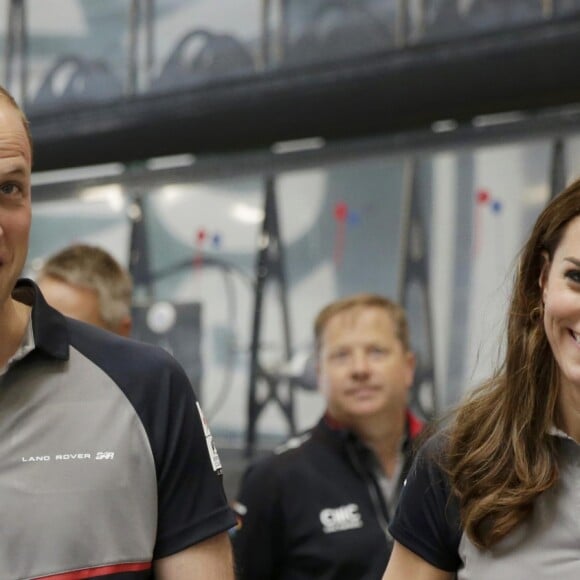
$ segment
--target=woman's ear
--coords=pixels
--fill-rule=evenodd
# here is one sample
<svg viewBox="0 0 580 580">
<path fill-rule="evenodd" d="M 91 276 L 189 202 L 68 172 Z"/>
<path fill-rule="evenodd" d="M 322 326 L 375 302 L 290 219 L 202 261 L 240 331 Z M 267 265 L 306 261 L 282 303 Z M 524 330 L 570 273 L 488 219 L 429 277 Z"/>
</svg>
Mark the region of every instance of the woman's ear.
<svg viewBox="0 0 580 580">
<path fill-rule="evenodd" d="M 548 254 L 545 250 L 542 253 L 543 262 L 538 282 L 540 287 L 542 290 L 542 301 L 545 302 L 546 285 L 550 267 L 550 259 Z"/>
</svg>

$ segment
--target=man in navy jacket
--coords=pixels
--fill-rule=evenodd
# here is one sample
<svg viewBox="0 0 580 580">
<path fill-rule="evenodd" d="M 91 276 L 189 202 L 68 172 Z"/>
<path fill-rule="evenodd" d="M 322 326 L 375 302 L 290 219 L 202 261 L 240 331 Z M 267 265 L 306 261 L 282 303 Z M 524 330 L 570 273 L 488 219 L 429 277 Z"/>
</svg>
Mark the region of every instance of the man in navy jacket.
<svg viewBox="0 0 580 580">
<path fill-rule="evenodd" d="M 421 422 L 408 411 L 408 394 L 414 378 L 415 358 L 410 350 L 407 323 L 403 309 L 385 297 L 372 294 L 359 294 L 332 303 L 321 311 L 314 324 L 319 387 L 327 402 L 326 413 L 312 430 L 291 440 L 272 455 L 251 466 L 244 476 L 235 506 L 240 521 L 233 542 L 241 580 L 380 580 L 392 548 L 387 526 L 396 506 L 400 488 L 410 464 L 413 438 L 421 431 Z"/>
</svg>

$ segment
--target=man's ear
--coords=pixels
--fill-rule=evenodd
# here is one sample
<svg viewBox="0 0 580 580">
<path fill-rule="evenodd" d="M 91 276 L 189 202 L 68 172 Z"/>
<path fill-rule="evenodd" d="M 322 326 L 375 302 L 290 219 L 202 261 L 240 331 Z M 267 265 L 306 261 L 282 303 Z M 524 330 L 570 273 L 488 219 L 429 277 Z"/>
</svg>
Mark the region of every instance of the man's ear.
<svg viewBox="0 0 580 580">
<path fill-rule="evenodd" d="M 408 351 L 405 356 L 407 360 L 407 386 L 410 390 L 414 383 L 414 378 L 417 365 L 417 358 L 416 354 L 412 351 Z"/>
<path fill-rule="evenodd" d="M 315 371 L 316 375 L 317 388 L 318 392 L 324 396 L 326 396 L 327 390 L 327 378 L 322 356 L 322 349 L 318 347 L 314 354 L 313 367 Z"/>
<path fill-rule="evenodd" d="M 122 319 L 117 328 L 117 333 L 122 336 L 126 337 L 130 337 L 132 329 L 132 321 L 131 317 L 127 316 Z"/>
</svg>

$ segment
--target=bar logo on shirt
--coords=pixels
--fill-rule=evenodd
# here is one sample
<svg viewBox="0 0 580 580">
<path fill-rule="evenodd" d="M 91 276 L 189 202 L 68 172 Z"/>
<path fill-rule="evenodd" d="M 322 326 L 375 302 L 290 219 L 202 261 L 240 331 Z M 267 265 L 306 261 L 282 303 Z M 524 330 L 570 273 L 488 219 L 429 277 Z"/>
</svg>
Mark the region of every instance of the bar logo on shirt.
<svg viewBox="0 0 580 580">
<path fill-rule="evenodd" d="M 363 525 L 362 517 L 357 504 L 352 503 L 334 508 L 329 508 L 323 509 L 320 513 L 319 518 L 322 524 L 324 534 L 332 533 L 354 529 L 361 528 Z"/>
<path fill-rule="evenodd" d="M 210 431 L 209 426 L 200 406 L 198 402 L 196 402 L 197 409 L 199 414 L 204 434 L 209 455 L 213 470 L 220 476 L 222 472 L 222 466 L 217 449 Z"/>
</svg>

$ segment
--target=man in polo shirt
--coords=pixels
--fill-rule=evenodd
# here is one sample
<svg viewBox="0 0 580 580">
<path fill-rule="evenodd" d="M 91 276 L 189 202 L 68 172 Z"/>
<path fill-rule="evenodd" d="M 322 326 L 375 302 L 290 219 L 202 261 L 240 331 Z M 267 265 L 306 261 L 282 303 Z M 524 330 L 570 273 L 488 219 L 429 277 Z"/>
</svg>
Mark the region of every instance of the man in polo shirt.
<svg viewBox="0 0 580 580">
<path fill-rule="evenodd" d="M 234 522 L 221 485 L 221 467 L 200 408 L 183 369 L 162 349 L 135 342 L 65 317 L 47 305 L 35 283 L 19 279 L 27 255 L 31 216 L 31 141 L 25 116 L 9 93 L 0 86 L 0 328 L 0 511 L 4 523 L 0 528 L 0 579 L 13 580 L 22 578 L 76 580 L 96 577 L 111 580 L 193 580 L 234 580 L 228 530 Z"/>
<path fill-rule="evenodd" d="M 421 429 L 421 423 L 407 410 L 409 390 L 414 378 L 415 358 L 410 350 L 406 318 L 403 309 L 385 297 L 372 294 L 359 294 L 331 303 L 317 316 L 314 332 L 317 352 L 318 382 L 327 403 L 326 414 L 311 431 L 290 441 L 273 455 L 251 466 L 244 476 L 235 507 L 240 521 L 233 541 L 241 580 L 354 580 L 380 580 L 392 546 L 387 528 L 394 511 L 401 486 L 411 461 L 412 440 Z"/>
</svg>

